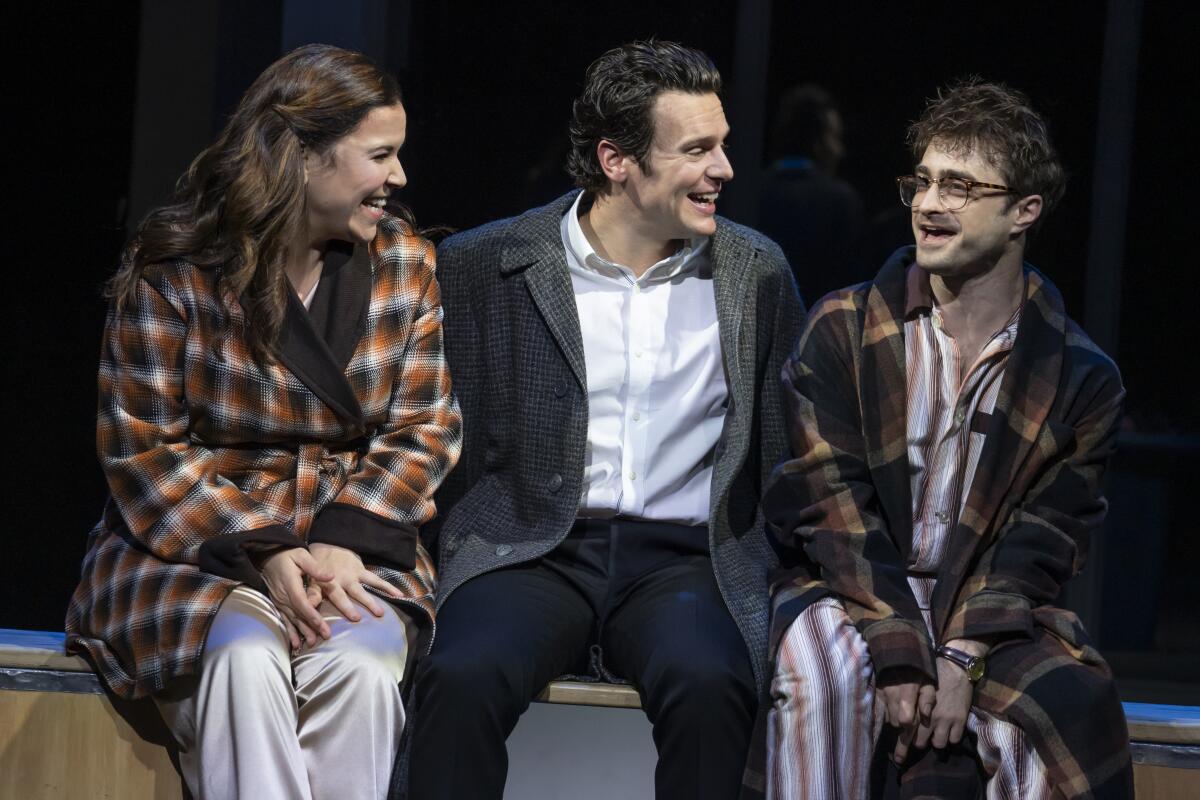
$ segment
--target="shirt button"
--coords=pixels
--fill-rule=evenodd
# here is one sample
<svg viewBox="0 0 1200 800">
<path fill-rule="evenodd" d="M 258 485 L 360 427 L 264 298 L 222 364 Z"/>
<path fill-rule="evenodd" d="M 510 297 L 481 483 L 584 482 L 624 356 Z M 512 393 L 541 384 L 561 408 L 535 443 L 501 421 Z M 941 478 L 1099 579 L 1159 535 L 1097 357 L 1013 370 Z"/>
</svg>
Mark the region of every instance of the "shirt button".
<svg viewBox="0 0 1200 800">
<path fill-rule="evenodd" d="M 961 425 L 964 421 L 966 416 L 966 410 L 960 407 L 955 411 L 954 418 L 957 423 Z"/>
<path fill-rule="evenodd" d="M 556 492 L 562 487 L 563 480 L 560 474 L 553 474 L 548 480 L 546 486 L 551 493 Z"/>
<path fill-rule="evenodd" d="M 496 555 L 501 557 L 509 555 L 513 549 L 512 545 L 506 544 L 502 544 L 497 546 L 495 550 Z"/>
<path fill-rule="evenodd" d="M 641 350 L 637 350 L 634 354 L 636 358 L 641 358 L 642 356 L 642 352 Z"/>
<path fill-rule="evenodd" d="M 940 316 L 936 315 L 932 315 L 932 323 L 936 328 L 941 328 L 942 324 Z"/>
<path fill-rule="evenodd" d="M 944 524 L 948 523 L 950 517 L 948 513 L 944 511 L 939 511 L 934 514 L 938 521 Z"/>
<path fill-rule="evenodd" d="M 641 417 L 639 412 L 634 412 L 631 418 L 635 421 L 640 421 Z"/>
<path fill-rule="evenodd" d="M 636 480 L 637 476 L 636 472 L 632 471 L 630 471 L 629 475 L 629 479 L 632 480 Z"/>
</svg>

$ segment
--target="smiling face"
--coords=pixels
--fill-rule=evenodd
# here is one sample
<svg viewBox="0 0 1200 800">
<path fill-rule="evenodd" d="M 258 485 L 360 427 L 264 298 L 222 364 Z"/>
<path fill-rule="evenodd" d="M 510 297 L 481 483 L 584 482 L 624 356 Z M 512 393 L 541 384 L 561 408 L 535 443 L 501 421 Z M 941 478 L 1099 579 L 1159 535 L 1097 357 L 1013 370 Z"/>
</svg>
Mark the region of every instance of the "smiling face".
<svg viewBox="0 0 1200 800">
<path fill-rule="evenodd" d="M 634 224 L 648 237 L 664 242 L 710 235 L 714 232 L 717 199 L 724 183 L 732 179 L 733 171 L 722 147 L 729 131 L 720 100 L 715 93 L 695 94 L 668 90 L 658 95 L 653 105 L 654 134 L 647 160 L 649 175 L 628 155 L 623 190 L 638 212 L 639 218 Z"/>
<path fill-rule="evenodd" d="M 373 108 L 352 131 L 336 141 L 325 154 L 310 153 L 305 154 L 307 226 L 310 243 L 316 245 L 335 239 L 353 242 L 368 242 L 374 238 L 389 193 L 406 185 L 406 177 L 399 160 L 399 153 L 406 136 L 406 115 L 402 104 Z"/>
<path fill-rule="evenodd" d="M 1024 244 L 1022 234 L 1036 219 L 1041 207 L 1041 198 L 1037 196 L 1024 197 L 1013 203 L 1013 195 L 994 189 L 972 188 L 970 198 L 964 207 L 954 212 L 945 209 L 935 188 L 931 187 L 912 208 L 912 223 L 916 244 L 916 261 L 921 268 L 943 277 L 966 276 L 987 271 L 1006 255 L 1014 253 L 1019 260 Z M 982 155 L 978 146 L 966 152 L 946 148 L 935 141 L 927 148 L 914 174 L 933 179 L 956 177 L 970 181 L 1009 185 L 1004 175 Z"/>
</svg>

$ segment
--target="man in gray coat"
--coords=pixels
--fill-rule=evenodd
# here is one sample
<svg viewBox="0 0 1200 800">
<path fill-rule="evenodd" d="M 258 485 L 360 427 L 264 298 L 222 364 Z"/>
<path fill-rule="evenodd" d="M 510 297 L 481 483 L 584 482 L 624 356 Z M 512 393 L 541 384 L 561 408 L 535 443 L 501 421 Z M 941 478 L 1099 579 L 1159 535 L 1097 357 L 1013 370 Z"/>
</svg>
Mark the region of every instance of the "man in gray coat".
<svg viewBox="0 0 1200 800">
<path fill-rule="evenodd" d="M 764 672 L 768 611 L 767 572 L 777 561 L 764 535 L 759 490 L 786 446 L 778 376 L 804 316 L 791 273 L 779 248 L 762 235 L 715 216 L 719 192 L 733 174 L 723 148 L 728 129 L 719 98 L 720 74 L 705 54 L 673 43 L 648 41 L 613 49 L 593 63 L 573 114 L 568 169 L 581 189 L 541 208 L 452 237 L 438 249 L 447 356 L 464 419 L 464 455 L 436 498 L 442 516 L 426 530 L 439 561 L 437 630 L 431 651 L 417 666 L 409 794 L 420 799 L 501 798 L 507 771 L 505 740 L 532 699 L 552 678 L 568 672 L 630 681 L 640 692 L 660 755 L 655 787 L 659 798 L 728 798 L 737 795 Z"/>
</svg>

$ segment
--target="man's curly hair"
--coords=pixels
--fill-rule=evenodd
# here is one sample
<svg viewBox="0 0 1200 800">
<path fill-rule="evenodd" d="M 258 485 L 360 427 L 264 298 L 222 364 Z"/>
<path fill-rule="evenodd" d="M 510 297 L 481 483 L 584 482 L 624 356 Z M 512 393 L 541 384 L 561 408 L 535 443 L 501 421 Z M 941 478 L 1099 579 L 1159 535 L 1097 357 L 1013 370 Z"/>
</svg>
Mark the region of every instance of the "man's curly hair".
<svg viewBox="0 0 1200 800">
<path fill-rule="evenodd" d="M 1040 195 L 1044 203 L 1039 222 L 1056 206 L 1065 191 L 1066 175 L 1050 136 L 1047 121 L 1034 110 L 1025 94 L 1002 83 L 983 82 L 978 76 L 968 76 L 939 90 L 936 97 L 930 99 L 921 117 L 909 127 L 907 139 L 915 159 L 919 161 L 931 143 L 958 155 L 977 151 L 1004 175 L 1005 182 L 1021 196 Z"/>
</svg>

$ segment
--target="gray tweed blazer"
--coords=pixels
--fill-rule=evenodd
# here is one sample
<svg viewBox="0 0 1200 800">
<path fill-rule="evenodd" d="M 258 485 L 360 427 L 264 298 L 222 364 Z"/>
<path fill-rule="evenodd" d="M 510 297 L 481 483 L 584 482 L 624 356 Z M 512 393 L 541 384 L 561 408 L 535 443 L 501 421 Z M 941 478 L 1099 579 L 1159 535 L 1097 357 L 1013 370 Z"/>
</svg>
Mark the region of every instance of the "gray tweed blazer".
<svg viewBox="0 0 1200 800">
<path fill-rule="evenodd" d="M 560 220 L 574 202 L 574 191 L 544 207 L 453 236 L 439 245 L 437 273 L 444 307 L 445 350 L 464 423 L 462 457 L 435 497 L 440 516 L 421 531 L 439 566 L 438 607 L 463 583 L 488 571 L 541 557 L 564 540 L 575 518 L 581 492 L 588 418 L 584 354 L 578 315 L 560 235 Z M 720 591 L 747 644 L 760 690 L 767 684 L 766 653 L 769 612 L 767 573 L 778 561 L 767 540 L 759 500 L 763 484 L 788 445 L 779 385 L 782 366 L 797 337 L 804 314 L 789 267 L 779 247 L 757 232 L 719 218 L 711 249 L 720 337 L 731 401 L 716 452 L 709 526 L 712 560 Z"/>
</svg>

